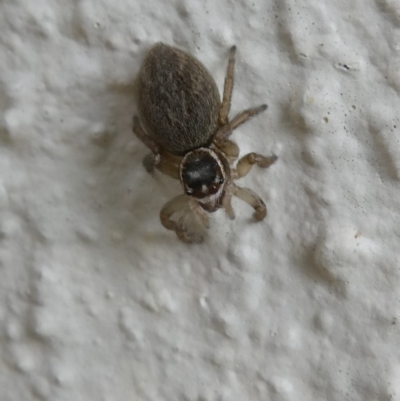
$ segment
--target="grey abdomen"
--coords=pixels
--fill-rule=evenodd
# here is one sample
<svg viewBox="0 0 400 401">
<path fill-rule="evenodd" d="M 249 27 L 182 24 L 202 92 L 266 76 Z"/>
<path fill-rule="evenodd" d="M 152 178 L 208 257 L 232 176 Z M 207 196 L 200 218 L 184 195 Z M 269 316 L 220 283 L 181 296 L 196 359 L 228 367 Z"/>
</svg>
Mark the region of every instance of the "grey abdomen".
<svg viewBox="0 0 400 401">
<path fill-rule="evenodd" d="M 220 106 L 220 96 L 214 80 L 202 64 L 190 55 L 172 47 L 159 43 L 152 48 L 147 56 L 139 73 L 138 81 L 139 99 L 139 111 L 141 121 L 148 134 L 167 150 L 175 154 L 182 154 L 190 150 L 209 144 L 217 128 L 218 114 Z"/>
</svg>

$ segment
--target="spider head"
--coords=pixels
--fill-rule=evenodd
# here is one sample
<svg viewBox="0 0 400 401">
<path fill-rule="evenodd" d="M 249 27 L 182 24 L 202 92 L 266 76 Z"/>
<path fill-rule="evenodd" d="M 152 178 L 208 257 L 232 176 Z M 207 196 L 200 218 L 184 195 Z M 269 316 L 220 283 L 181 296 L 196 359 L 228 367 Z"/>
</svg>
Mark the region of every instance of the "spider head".
<svg viewBox="0 0 400 401">
<path fill-rule="evenodd" d="M 204 209 L 210 212 L 217 210 L 221 205 L 222 197 L 226 180 L 226 167 L 224 161 L 216 152 L 208 148 L 199 148 L 187 153 L 183 158 L 180 165 L 180 180 L 186 195 L 193 197 L 199 202 Z"/>
</svg>

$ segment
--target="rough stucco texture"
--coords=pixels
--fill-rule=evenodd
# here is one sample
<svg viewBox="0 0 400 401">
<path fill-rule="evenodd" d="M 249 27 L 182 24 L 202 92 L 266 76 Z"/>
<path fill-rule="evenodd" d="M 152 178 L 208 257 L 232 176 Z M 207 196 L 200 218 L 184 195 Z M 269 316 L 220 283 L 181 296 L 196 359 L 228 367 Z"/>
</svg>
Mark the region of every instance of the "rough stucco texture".
<svg viewBox="0 0 400 401">
<path fill-rule="evenodd" d="M 41 400 L 158 401 L 318 400 L 341 401 L 400 401 L 400 264 L 399 260 L 400 148 L 400 4 L 390 0 L 344 0 L 164 1 L 114 0 L 51 1 L 3 0 L 0 6 L 0 394 L 1 401 Z M 160 225 L 158 214 L 163 204 L 181 191 L 180 184 L 159 172 L 149 176 L 140 163 L 147 150 L 131 132 L 131 120 L 136 110 L 134 80 L 147 48 L 159 40 L 187 50 L 204 63 L 222 88 L 229 46 L 237 44 L 236 82 L 231 113 L 266 102 L 269 110 L 238 129 L 232 137 L 244 152 L 276 153 L 280 158 L 267 172 L 256 168 L 239 183 L 256 190 L 267 203 L 269 215 L 262 223 L 253 223 L 249 206 L 235 199 L 236 220 L 230 222 L 222 210 L 212 215 L 210 234 L 203 245 L 187 246 Z"/>
</svg>

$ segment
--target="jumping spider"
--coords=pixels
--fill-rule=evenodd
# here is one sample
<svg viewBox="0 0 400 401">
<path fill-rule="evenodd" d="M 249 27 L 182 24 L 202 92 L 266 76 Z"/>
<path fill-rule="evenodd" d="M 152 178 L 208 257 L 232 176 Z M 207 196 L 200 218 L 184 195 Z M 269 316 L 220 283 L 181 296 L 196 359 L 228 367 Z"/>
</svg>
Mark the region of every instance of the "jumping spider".
<svg viewBox="0 0 400 401">
<path fill-rule="evenodd" d="M 194 231 L 188 227 L 187 214 L 191 215 L 199 222 L 203 230 L 209 227 L 209 220 L 206 212 L 213 212 L 223 207 L 230 218 L 234 219 L 235 215 L 231 205 L 231 199 L 233 194 L 255 208 L 254 217 L 257 221 L 264 219 L 267 213 L 265 205 L 261 198 L 250 189 L 237 186 L 233 181 L 246 175 L 254 164 L 265 169 L 277 160 L 276 156 L 265 157 L 256 153 L 249 153 L 240 159 L 234 169 L 231 165 L 238 158 L 239 150 L 238 145 L 229 139 L 232 131 L 250 118 L 266 110 L 267 104 L 245 110 L 229 121 L 228 116 L 231 102 L 236 46 L 231 48 L 224 86 L 222 102 L 215 82 L 203 64 L 187 53 L 159 42 L 151 48 L 144 61 L 138 76 L 138 106 L 140 118 L 134 117 L 133 130 L 136 135 L 152 152 L 144 158 L 143 163 L 148 172 L 152 172 L 155 167 L 166 174 L 180 181 L 185 192 L 165 204 L 160 213 L 161 222 L 165 228 L 175 231 L 179 239 L 187 243 L 197 243 L 203 240 L 202 234 Z M 182 216 L 175 221 L 172 216 L 183 212 Z"/>
</svg>

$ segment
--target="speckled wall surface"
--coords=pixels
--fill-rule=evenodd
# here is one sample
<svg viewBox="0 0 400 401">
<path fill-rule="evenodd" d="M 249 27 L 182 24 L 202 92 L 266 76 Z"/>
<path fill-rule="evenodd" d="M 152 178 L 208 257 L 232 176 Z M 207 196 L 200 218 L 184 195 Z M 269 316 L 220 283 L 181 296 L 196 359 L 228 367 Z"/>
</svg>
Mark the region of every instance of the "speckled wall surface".
<svg viewBox="0 0 400 401">
<path fill-rule="evenodd" d="M 386 0 L 324 1 L 313 0 L 195 1 L 53 1 L 3 0 L 0 9 L 0 401 L 42 400 L 55 401 L 223 401 L 400 400 L 400 254 L 399 250 L 400 156 L 400 67 L 400 2 Z M 247 107 L 268 103 L 268 110 L 233 133 L 243 155 L 251 150 L 280 157 L 267 171 L 255 168 L 239 184 L 256 190 L 268 205 L 268 217 L 261 223 L 252 222 L 252 208 L 236 199 L 233 204 L 237 217 L 231 222 L 221 210 L 211 216 L 211 226 L 204 244 L 188 246 L 160 224 L 158 213 L 166 201 L 182 192 L 179 182 L 157 172 L 149 176 L 141 165 L 146 149 L 131 132 L 132 117 L 136 111 L 134 80 L 146 51 L 159 40 L 190 52 L 207 66 L 222 91 L 229 46 L 238 45 L 232 115 Z"/>
</svg>

